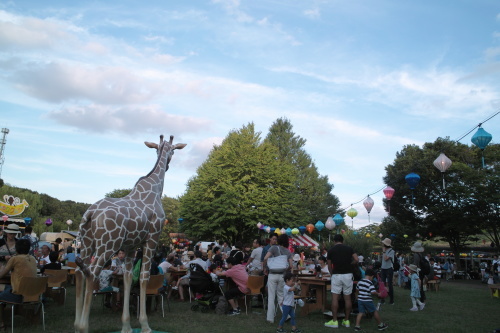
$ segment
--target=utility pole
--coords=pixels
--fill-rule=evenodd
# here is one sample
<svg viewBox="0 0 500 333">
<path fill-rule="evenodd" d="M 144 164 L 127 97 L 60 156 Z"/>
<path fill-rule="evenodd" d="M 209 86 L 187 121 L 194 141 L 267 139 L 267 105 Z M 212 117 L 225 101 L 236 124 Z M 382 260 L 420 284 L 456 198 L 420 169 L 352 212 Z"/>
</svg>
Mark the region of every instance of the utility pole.
<svg viewBox="0 0 500 333">
<path fill-rule="evenodd" d="M 1 175 L 5 157 L 4 158 L 4 153 L 6 142 L 6 136 L 9 132 L 9 129 L 5 128 L 3 128 L 1 129 L 2 137 L 0 143 L 0 178 L 1 180 Z"/>
</svg>

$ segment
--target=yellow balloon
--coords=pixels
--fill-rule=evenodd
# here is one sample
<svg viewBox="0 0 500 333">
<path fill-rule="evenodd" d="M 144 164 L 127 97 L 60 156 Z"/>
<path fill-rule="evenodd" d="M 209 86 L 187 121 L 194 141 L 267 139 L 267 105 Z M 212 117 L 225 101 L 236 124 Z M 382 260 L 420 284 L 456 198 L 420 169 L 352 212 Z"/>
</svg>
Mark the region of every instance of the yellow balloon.
<svg viewBox="0 0 500 333">
<path fill-rule="evenodd" d="M 274 232 L 279 236 L 280 234 L 281 236 L 281 230 L 278 228 L 276 228 Z"/>
<path fill-rule="evenodd" d="M 366 236 L 368 238 L 372 237 L 371 236 L 370 233 L 367 233 Z"/>
</svg>

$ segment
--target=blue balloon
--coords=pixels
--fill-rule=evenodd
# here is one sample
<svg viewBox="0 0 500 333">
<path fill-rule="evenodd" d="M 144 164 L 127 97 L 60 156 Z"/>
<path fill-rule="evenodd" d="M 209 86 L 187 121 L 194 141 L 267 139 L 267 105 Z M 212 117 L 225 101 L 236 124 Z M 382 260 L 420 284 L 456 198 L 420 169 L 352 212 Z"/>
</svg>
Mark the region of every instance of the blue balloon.
<svg viewBox="0 0 500 333">
<path fill-rule="evenodd" d="M 305 233 L 307 229 L 305 226 L 301 226 L 298 228 L 300 233 L 302 234 L 300 235 L 304 235 L 304 233 Z"/>
<path fill-rule="evenodd" d="M 321 231 L 324 227 L 325 226 L 323 222 L 319 221 L 317 221 L 316 225 L 315 223 L 315 228 L 319 231 Z"/>
<path fill-rule="evenodd" d="M 32 219 L 31 217 L 28 217 L 24 218 L 24 219 L 26 226 L 29 226 L 32 220 Z"/>
</svg>

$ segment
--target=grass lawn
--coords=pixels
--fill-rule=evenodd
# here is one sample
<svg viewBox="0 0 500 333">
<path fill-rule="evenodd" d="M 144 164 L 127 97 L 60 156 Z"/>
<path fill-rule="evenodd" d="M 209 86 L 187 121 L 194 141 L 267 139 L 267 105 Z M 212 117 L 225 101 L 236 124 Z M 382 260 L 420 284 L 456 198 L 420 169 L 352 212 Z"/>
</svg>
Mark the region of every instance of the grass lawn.
<svg viewBox="0 0 500 333">
<path fill-rule="evenodd" d="M 428 333 L 437 332 L 441 333 L 450 332 L 491 332 L 500 326 L 500 298 L 492 298 L 486 285 L 482 284 L 478 281 L 453 281 L 441 283 L 440 292 L 427 292 L 428 298 L 426 309 L 418 312 L 410 312 L 411 303 L 408 290 L 395 288 L 395 305 L 384 305 L 380 313 L 383 321 L 389 324 L 388 332 L 400 332 L 409 331 L 413 333 L 423 332 Z M 192 333 L 275 332 L 279 320 L 277 317 L 274 325 L 267 323 L 261 309 L 257 307 L 252 315 L 222 316 L 212 313 L 191 312 L 189 303 L 173 301 L 171 305 L 171 312 L 166 311 L 166 317 L 162 319 L 161 310 L 152 313 L 149 317 L 150 327 L 154 330 L 175 333 Z M 74 286 L 68 286 L 68 298 L 65 306 L 60 306 L 50 301 L 46 307 L 46 332 L 73 332 L 74 311 Z M 114 312 L 101 306 L 100 299 L 93 303 L 90 318 L 90 331 L 96 333 L 121 331 L 120 312 Z M 352 316 L 350 329 L 345 328 L 333 329 L 322 326 L 328 320 L 319 312 L 304 317 L 298 316 L 297 326 L 305 332 L 353 331 L 354 323 Z M 15 316 L 15 332 L 42 332 L 42 325 L 30 325 L 22 316 Z M 363 319 L 361 325 L 365 332 L 377 332 L 375 320 Z M 131 322 L 133 328 L 140 328 L 138 321 L 134 315 Z M 290 323 L 285 323 L 285 329 L 290 330 Z M 10 317 L 10 311 L 6 311 L 5 316 Z"/>
</svg>

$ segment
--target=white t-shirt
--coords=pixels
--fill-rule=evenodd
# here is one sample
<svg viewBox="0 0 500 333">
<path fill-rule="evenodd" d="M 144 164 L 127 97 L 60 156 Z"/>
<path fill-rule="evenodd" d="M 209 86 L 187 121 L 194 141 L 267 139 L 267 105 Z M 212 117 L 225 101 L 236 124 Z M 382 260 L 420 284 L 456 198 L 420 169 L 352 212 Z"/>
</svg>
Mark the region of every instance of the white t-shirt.
<svg viewBox="0 0 500 333">
<path fill-rule="evenodd" d="M 253 250 L 250 256 L 253 259 L 250 265 L 251 265 L 251 268 L 262 270 L 262 263 L 260 259 L 261 259 L 261 255 L 263 250 L 263 247 L 258 247 Z"/>
<path fill-rule="evenodd" d="M 291 287 L 285 284 L 284 287 L 284 292 L 283 305 L 292 306 L 294 306 L 294 292 L 289 290 L 293 287 Z"/>
<path fill-rule="evenodd" d="M 173 266 L 173 265 L 168 262 L 169 261 L 164 261 L 158 266 L 162 269 L 163 273 L 167 273 L 169 268 Z"/>
</svg>

